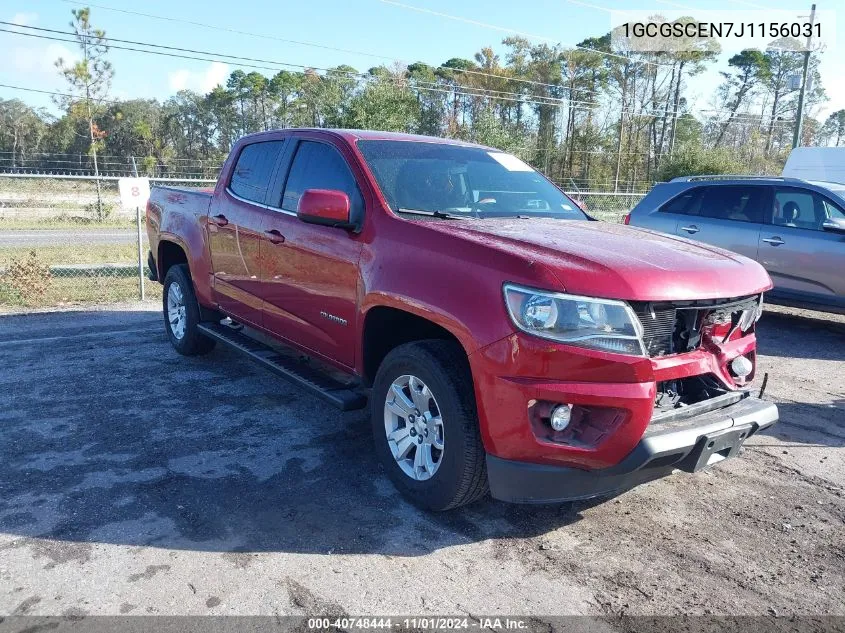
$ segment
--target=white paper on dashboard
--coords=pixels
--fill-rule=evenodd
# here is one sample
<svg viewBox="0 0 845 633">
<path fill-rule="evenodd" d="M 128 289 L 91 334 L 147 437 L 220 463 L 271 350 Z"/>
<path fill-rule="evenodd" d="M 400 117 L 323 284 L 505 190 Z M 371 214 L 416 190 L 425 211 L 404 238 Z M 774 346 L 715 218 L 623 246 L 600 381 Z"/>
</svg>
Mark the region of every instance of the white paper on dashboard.
<svg viewBox="0 0 845 633">
<path fill-rule="evenodd" d="M 533 171 L 533 168 L 518 158 L 512 155 L 500 152 L 487 152 L 490 157 L 491 157 L 503 166 L 510 171 Z"/>
</svg>

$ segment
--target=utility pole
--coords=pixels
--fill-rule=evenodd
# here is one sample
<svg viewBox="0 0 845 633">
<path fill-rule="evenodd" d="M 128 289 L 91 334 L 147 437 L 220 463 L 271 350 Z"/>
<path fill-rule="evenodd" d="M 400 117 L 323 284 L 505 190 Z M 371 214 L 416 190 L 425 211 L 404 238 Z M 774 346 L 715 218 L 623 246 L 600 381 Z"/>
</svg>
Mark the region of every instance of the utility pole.
<svg viewBox="0 0 845 633">
<path fill-rule="evenodd" d="M 799 95 L 796 119 L 794 126 L 794 130 L 792 148 L 800 147 L 801 141 L 804 113 L 804 108 L 805 94 L 808 78 L 808 71 L 811 53 L 812 37 L 812 29 L 814 22 L 816 8 L 816 4 L 812 4 L 809 18 L 810 24 L 810 34 L 807 39 L 807 44 L 803 62 L 802 79 Z"/>
</svg>

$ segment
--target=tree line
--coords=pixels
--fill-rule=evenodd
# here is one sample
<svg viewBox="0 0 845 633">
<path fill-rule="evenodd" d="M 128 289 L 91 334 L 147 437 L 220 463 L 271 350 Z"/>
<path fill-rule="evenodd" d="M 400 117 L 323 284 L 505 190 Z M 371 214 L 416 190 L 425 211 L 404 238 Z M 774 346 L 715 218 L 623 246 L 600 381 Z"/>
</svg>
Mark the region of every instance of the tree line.
<svg viewBox="0 0 845 633">
<path fill-rule="evenodd" d="M 66 81 L 67 91 L 54 97 L 61 114 L 29 106 L 20 99 L 0 100 L 0 171 L 39 171 L 110 174 L 137 170 L 139 174 L 161 177 L 214 177 L 235 140 L 248 132 L 297 126 L 378 129 L 460 138 L 515 152 L 565 187 L 584 190 L 639 191 L 658 180 L 689 173 L 778 173 L 791 145 L 802 59 L 789 40 L 776 40 L 765 50 L 748 49 L 730 58 L 708 109 L 694 110 L 686 98 L 696 78 L 718 61 L 720 50 L 716 41 L 700 40 L 688 51 L 650 53 L 621 50 L 609 34 L 585 39 L 574 48 L 533 43 L 522 37 L 505 38 L 498 49 L 486 46 L 469 59 L 454 57 L 437 66 L 422 63 L 383 65 L 360 71 L 346 64 L 327 69 L 281 70 L 272 75 L 235 69 L 225 83 L 205 94 L 185 89 L 163 101 L 155 99 L 112 100 L 108 97 L 114 70 L 108 60 L 108 37 L 92 25 L 90 9 L 74 9 L 72 25 L 82 58 L 73 65 L 57 59 L 57 70 Z M 810 66 L 802 144 L 845 145 L 845 109 L 820 121 L 813 116 L 826 99 L 818 67 L 819 54 L 814 54 Z"/>
</svg>

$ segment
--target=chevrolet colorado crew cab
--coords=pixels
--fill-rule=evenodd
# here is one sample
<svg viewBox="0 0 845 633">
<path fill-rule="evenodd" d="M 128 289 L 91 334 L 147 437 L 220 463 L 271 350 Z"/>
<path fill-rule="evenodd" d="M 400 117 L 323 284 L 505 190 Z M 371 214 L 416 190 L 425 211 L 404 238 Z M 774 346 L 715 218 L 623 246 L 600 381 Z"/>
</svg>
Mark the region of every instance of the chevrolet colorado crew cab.
<svg viewBox="0 0 845 633">
<path fill-rule="evenodd" d="M 735 455 L 748 437 L 777 422 L 777 408 L 749 393 L 756 366 L 755 326 L 771 279 L 757 262 L 719 248 L 642 229 L 594 221 L 547 179 L 513 155 L 460 141 L 387 133 L 339 130 L 289 129 L 249 135 L 236 143 L 212 192 L 156 186 L 147 207 L 150 277 L 163 283 L 164 323 L 172 346 L 183 355 L 205 354 L 221 341 L 342 409 L 369 408 L 376 453 L 390 479 L 407 498 L 423 508 L 446 511 L 486 495 L 512 502 L 557 502 L 606 495 L 679 470 L 693 472 Z"/>
</svg>

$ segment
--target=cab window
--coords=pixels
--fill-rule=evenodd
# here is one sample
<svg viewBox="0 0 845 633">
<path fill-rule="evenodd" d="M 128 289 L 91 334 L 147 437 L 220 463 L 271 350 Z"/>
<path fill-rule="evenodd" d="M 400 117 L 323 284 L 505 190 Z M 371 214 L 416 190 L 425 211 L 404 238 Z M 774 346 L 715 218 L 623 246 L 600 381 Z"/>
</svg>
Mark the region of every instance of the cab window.
<svg viewBox="0 0 845 633">
<path fill-rule="evenodd" d="M 229 183 L 230 190 L 237 196 L 246 200 L 264 204 L 272 173 L 282 149 L 283 141 L 269 141 L 254 143 L 244 146 L 239 155 Z"/>
<path fill-rule="evenodd" d="M 301 195 L 306 189 L 320 189 L 337 190 L 346 193 L 350 201 L 351 219 L 361 218 L 363 211 L 363 200 L 356 181 L 345 160 L 336 148 L 324 143 L 301 140 L 294 156 L 283 194 L 281 208 L 296 213 Z"/>
</svg>

